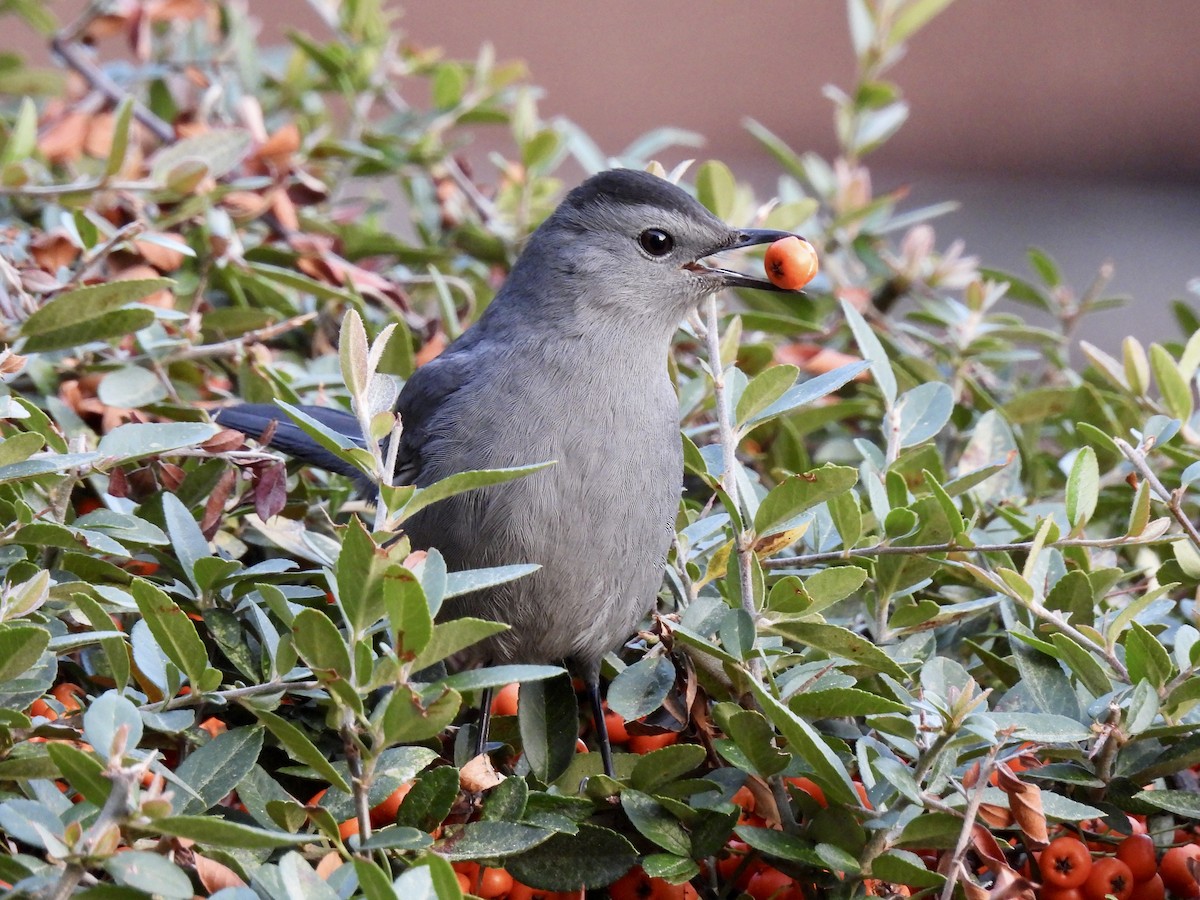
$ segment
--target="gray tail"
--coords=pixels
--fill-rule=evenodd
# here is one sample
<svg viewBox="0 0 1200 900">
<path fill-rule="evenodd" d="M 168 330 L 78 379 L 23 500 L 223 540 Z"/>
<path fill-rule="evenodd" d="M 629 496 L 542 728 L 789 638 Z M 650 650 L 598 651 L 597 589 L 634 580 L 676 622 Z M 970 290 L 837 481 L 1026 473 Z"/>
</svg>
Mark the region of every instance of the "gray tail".
<svg viewBox="0 0 1200 900">
<path fill-rule="evenodd" d="M 301 461 L 328 471 L 361 479 L 361 472 L 325 449 L 306 433 L 280 408 L 271 404 L 240 404 L 223 408 L 216 412 L 215 419 L 221 426 L 239 431 L 253 438 L 259 438 L 273 421 L 277 424 L 269 445 Z M 352 440 L 361 446 L 365 445 L 356 417 L 347 412 L 327 407 L 301 406 L 302 411 L 331 430 Z"/>
</svg>

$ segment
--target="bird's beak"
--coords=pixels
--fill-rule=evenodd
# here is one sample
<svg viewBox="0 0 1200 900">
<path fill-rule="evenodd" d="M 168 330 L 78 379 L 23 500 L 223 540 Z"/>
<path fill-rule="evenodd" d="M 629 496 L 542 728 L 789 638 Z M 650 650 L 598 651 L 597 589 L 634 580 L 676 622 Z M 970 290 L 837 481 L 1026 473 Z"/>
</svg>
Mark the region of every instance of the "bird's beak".
<svg viewBox="0 0 1200 900">
<path fill-rule="evenodd" d="M 728 269 L 707 266 L 698 260 L 685 266 L 688 270 L 718 279 L 721 286 L 727 287 L 746 288 L 789 293 L 801 293 L 801 291 L 782 288 L 764 279 L 756 278 Z M 714 248 L 706 257 L 724 251 L 771 243 L 777 240 L 791 236 L 790 232 L 771 229 L 744 229 L 733 233 L 733 242 Z"/>
</svg>

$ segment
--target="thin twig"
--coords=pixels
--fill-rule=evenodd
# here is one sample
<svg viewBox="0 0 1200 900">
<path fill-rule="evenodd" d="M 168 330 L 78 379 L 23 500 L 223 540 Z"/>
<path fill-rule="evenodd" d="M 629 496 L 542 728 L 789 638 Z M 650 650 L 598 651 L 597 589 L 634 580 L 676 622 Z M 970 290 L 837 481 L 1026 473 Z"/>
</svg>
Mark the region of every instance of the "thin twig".
<svg viewBox="0 0 1200 900">
<path fill-rule="evenodd" d="M 251 344 L 260 343 L 301 326 L 317 317 L 317 312 L 309 312 L 285 320 L 281 322 L 248 332 L 236 338 L 208 345 L 190 346 L 167 355 L 160 362 L 165 365 L 180 361 L 229 356 L 235 355 Z"/>
<path fill-rule="evenodd" d="M 732 507 L 729 511 L 731 516 L 742 517 L 736 473 L 738 464 L 736 455 L 737 437 L 731 420 L 720 343 L 716 297 L 712 294 L 706 302 L 704 309 L 704 333 L 713 385 L 723 463 L 721 483 Z M 758 612 L 754 604 L 754 559 L 753 536 L 751 530 L 743 525 L 735 537 L 742 608 L 755 620 Z M 749 660 L 750 672 L 755 679 L 761 681 L 763 676 L 763 664 L 760 657 L 752 656 Z"/>
<path fill-rule="evenodd" d="M 1200 550 L 1200 532 L 1182 508 L 1181 499 L 1183 493 L 1170 491 L 1161 481 L 1150 466 L 1142 447 L 1135 448 L 1121 438 L 1115 438 L 1114 441 L 1123 454 L 1138 472 L 1139 476 L 1146 480 L 1160 500 L 1165 503 L 1170 513 L 1196 548 Z"/>
<path fill-rule="evenodd" d="M 857 558 L 868 558 L 893 555 L 926 555 L 934 553 L 976 553 L 1021 552 L 1033 549 L 1035 542 L 1012 542 L 967 546 L 951 541 L 947 543 L 900 546 L 882 542 L 868 547 L 808 554 L 789 557 L 779 557 L 761 562 L 763 567 L 769 569 L 800 568 L 821 563 Z M 1043 547 L 1056 548 L 1077 547 L 1103 549 L 1125 546 L 1138 546 L 1172 542 L 1180 539 L 1181 535 L 1159 535 L 1148 540 L 1127 536 L 1102 539 L 1069 538 L 1043 543 Z"/>
<path fill-rule="evenodd" d="M 54 36 L 50 43 L 52 51 L 62 59 L 64 63 L 83 77 L 92 88 L 102 93 L 113 103 L 119 103 L 130 95 L 88 57 L 82 47 L 76 41 L 96 18 L 104 12 L 104 4 L 91 2 L 77 19 Z M 168 143 L 175 138 L 174 128 L 155 114 L 136 98 L 133 102 L 133 115 L 163 143 Z"/>
</svg>

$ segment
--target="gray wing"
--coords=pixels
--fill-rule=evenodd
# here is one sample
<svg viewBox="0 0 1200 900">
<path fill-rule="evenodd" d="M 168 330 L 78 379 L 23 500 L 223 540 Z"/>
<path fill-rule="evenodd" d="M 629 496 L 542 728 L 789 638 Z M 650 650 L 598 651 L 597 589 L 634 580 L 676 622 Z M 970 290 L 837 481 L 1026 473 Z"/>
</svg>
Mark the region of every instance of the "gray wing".
<svg viewBox="0 0 1200 900">
<path fill-rule="evenodd" d="M 393 479 L 394 484 L 423 486 L 435 480 L 427 465 L 430 440 L 442 427 L 446 417 L 456 415 L 450 408 L 451 399 L 469 384 L 473 377 L 479 377 L 477 341 L 468 341 L 469 332 L 436 358 L 415 371 L 401 389 L 396 408 L 401 417 L 402 432 Z"/>
</svg>

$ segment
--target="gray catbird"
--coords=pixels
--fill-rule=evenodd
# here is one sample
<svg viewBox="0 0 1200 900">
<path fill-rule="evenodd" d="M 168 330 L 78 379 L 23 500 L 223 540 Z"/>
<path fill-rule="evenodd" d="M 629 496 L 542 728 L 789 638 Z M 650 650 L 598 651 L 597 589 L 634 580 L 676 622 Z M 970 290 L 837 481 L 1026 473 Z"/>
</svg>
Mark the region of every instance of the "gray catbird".
<svg viewBox="0 0 1200 900">
<path fill-rule="evenodd" d="M 613 773 L 598 686 L 600 659 L 629 636 L 654 604 L 673 533 L 683 474 L 677 399 L 668 374 L 669 345 L 680 320 L 706 296 L 727 286 L 780 290 L 768 282 L 700 262 L 721 251 L 771 242 L 788 235 L 783 231 L 729 228 L 681 188 L 641 170 L 613 170 L 596 175 L 574 189 L 530 238 L 507 280 L 478 322 L 406 382 L 396 403 L 403 427 L 395 483 L 425 485 L 466 470 L 508 467 L 554 460 L 557 464 L 514 482 L 473 491 L 432 505 L 404 523 L 414 548 L 438 547 L 451 570 L 532 562 L 542 566 L 535 574 L 452 601 L 445 612 L 502 621 L 512 628 L 474 647 L 477 661 L 497 663 L 565 663 L 587 683 L 606 773 Z M 271 420 L 279 422 L 271 443 L 289 454 L 336 471 L 351 472 L 269 405 L 242 405 L 221 410 L 217 422 L 251 435 L 262 434 Z M 361 439 L 355 419 L 345 412 L 310 408 L 305 410 L 344 434 Z"/>
</svg>

